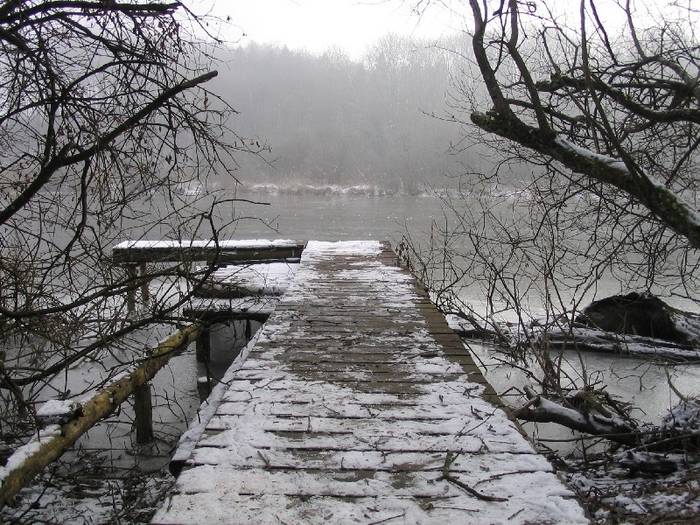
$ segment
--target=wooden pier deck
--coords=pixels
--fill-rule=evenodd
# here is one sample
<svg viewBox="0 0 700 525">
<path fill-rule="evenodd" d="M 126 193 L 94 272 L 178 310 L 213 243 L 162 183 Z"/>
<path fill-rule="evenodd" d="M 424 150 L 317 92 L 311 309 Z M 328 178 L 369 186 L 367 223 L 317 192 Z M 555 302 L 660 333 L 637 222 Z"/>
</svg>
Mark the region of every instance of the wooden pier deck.
<svg viewBox="0 0 700 525">
<path fill-rule="evenodd" d="M 572 493 L 560 482 L 543 456 L 539 456 L 497 405 L 498 400 L 459 340 L 410 274 L 396 265 L 396 256 L 385 243 L 324 243 L 311 241 L 304 251 L 294 281 L 243 358 L 234 363 L 221 399 L 212 401 L 215 411 L 187 458 L 172 493 L 152 520 L 156 524 L 267 523 L 584 523 L 588 521 Z"/>
</svg>

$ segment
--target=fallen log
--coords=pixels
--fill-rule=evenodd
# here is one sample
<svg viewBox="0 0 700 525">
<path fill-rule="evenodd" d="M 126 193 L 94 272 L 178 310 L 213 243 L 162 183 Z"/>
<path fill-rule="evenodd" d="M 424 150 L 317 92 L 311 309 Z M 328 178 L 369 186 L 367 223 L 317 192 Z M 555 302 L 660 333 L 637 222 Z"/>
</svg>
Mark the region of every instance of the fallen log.
<svg viewBox="0 0 700 525">
<path fill-rule="evenodd" d="M 660 359 L 677 362 L 692 362 L 700 360 L 700 347 L 687 344 L 676 343 L 664 340 L 647 337 L 614 333 L 587 327 L 573 326 L 566 329 L 552 328 L 537 337 L 536 343 L 542 347 L 552 350 L 567 350 L 590 351 L 643 358 Z"/>
<path fill-rule="evenodd" d="M 109 415 L 137 389 L 148 383 L 170 358 L 196 340 L 201 330 L 200 326 L 193 324 L 173 334 L 149 352 L 138 366 L 99 392 L 89 400 L 81 404 L 80 414 L 76 418 L 61 425 L 52 425 L 44 429 L 28 443 L 16 450 L 8 460 L 5 466 L 0 468 L 0 509 L 12 502 L 16 494 L 40 472 L 47 465 L 61 456 L 83 434 L 99 421 Z"/>
</svg>

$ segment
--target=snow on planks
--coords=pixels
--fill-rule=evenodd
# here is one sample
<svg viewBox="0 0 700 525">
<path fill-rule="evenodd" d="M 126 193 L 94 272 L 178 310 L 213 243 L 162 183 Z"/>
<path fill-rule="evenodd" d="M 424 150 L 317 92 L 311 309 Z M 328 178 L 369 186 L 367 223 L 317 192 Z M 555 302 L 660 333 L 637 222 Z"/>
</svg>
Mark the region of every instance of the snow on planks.
<svg viewBox="0 0 700 525">
<path fill-rule="evenodd" d="M 396 256 L 387 245 L 375 242 L 308 243 L 296 277 L 241 366 L 233 375 L 220 403 L 176 483 L 175 490 L 152 520 L 156 524 L 232 523 L 585 523 L 587 519 L 571 492 L 559 481 L 548 462 L 536 452 L 499 407 L 497 398 L 457 339 L 409 274 L 396 266 Z"/>
</svg>

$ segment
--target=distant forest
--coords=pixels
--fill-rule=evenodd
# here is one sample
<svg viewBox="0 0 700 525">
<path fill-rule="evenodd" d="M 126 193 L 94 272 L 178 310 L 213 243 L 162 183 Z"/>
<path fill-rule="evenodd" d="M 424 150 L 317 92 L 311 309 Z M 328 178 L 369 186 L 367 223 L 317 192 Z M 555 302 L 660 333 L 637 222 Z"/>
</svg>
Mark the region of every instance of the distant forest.
<svg viewBox="0 0 700 525">
<path fill-rule="evenodd" d="M 450 184 L 448 177 L 464 172 L 465 155 L 450 154 L 450 145 L 459 139 L 459 127 L 430 115 L 443 116 L 448 110 L 447 100 L 454 69 L 455 55 L 434 44 L 388 35 L 367 51 L 362 61 L 352 61 L 341 52 L 331 51 L 319 56 L 304 52 L 255 44 L 225 51 L 213 91 L 223 94 L 239 113 L 231 126 L 252 144 L 268 145 L 270 150 L 263 153 L 267 162 L 249 155 L 240 156 L 239 179 L 247 186 L 268 184 L 281 189 L 293 189 L 305 185 L 366 186 L 379 192 L 421 193 L 427 185 L 441 187 Z"/>
</svg>

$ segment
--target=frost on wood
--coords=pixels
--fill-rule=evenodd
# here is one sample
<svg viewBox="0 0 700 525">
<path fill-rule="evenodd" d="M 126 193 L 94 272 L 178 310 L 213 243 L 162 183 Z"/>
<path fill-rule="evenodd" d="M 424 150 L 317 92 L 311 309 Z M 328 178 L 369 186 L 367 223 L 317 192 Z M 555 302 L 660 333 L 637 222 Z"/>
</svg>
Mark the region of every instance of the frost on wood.
<svg viewBox="0 0 700 525">
<path fill-rule="evenodd" d="M 514 417 L 534 422 L 553 422 L 583 432 L 598 435 L 607 435 L 611 439 L 624 443 L 632 443 L 635 439 L 635 428 L 618 416 L 603 409 L 592 407 L 588 410 L 579 410 L 568 407 L 540 396 L 536 396 L 526 387 L 530 402 L 514 412 Z"/>
<path fill-rule="evenodd" d="M 230 369 L 198 429 L 201 435 L 188 441 L 176 456 L 185 466 L 176 483 L 175 491 L 155 516 L 153 523 L 366 523 L 537 522 L 586 523 L 586 518 L 571 492 L 557 478 L 548 462 L 536 452 L 503 411 L 485 400 L 491 390 L 457 338 L 418 289 L 409 274 L 388 263 L 395 255 L 377 242 L 308 243 L 294 280 L 243 360 Z M 491 497 L 490 502 L 473 494 Z"/>
<path fill-rule="evenodd" d="M 262 333 L 258 331 L 241 351 L 229 367 L 225 375 L 222 379 L 212 390 L 210 394 L 198 410 L 196 418 L 189 424 L 188 428 L 180 437 L 176 451 L 170 462 L 177 464 L 186 460 L 190 455 L 194 447 L 204 431 L 209 421 L 216 412 L 227 389 L 229 383 L 246 360 L 250 350 L 255 344 Z M 205 383 L 209 380 L 205 378 Z"/>
<path fill-rule="evenodd" d="M 60 435 L 60 425 L 49 425 L 39 431 L 37 435 L 24 445 L 16 449 L 7 460 L 4 466 L 0 467 L 0 486 L 3 484 L 8 474 L 22 467 L 26 461 L 54 438 Z"/>
<path fill-rule="evenodd" d="M 623 161 L 609 156 L 596 153 L 577 145 L 561 136 L 557 136 L 554 140 L 554 142 L 565 149 L 569 149 L 576 154 L 589 160 L 602 163 L 619 170 L 629 175 L 629 171 Z"/>
</svg>

